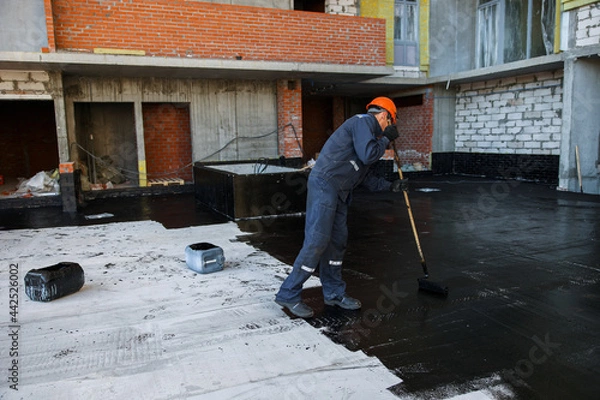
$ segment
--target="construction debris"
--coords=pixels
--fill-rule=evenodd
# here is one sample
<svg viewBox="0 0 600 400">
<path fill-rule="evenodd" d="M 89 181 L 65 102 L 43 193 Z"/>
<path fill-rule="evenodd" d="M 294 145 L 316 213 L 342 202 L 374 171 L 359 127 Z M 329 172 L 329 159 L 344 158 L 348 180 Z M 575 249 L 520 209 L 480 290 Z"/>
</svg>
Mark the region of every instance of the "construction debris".
<svg viewBox="0 0 600 400">
<path fill-rule="evenodd" d="M 114 214 L 110 213 L 99 213 L 101 214 L 85 215 L 85 219 L 88 220 L 94 220 L 99 219 L 110 218 L 114 217 Z"/>
<path fill-rule="evenodd" d="M 184 180 L 179 178 L 162 178 L 160 179 L 152 179 L 148 180 L 148 186 L 157 186 L 155 185 L 161 186 L 180 185 L 184 185 Z"/>
<path fill-rule="evenodd" d="M 21 179 L 17 187 L 17 189 L 14 193 L 15 197 L 47 196 L 50 195 L 58 195 L 60 191 L 59 181 L 60 175 L 57 168 L 49 172 L 41 171 L 29 179 Z"/>
<path fill-rule="evenodd" d="M 114 184 L 121 184 L 125 182 L 126 178 L 117 167 L 113 165 L 115 163 L 110 156 L 107 155 L 100 157 L 100 162 L 96 162 L 96 172 L 98 183 L 106 184 L 110 182 Z"/>
</svg>

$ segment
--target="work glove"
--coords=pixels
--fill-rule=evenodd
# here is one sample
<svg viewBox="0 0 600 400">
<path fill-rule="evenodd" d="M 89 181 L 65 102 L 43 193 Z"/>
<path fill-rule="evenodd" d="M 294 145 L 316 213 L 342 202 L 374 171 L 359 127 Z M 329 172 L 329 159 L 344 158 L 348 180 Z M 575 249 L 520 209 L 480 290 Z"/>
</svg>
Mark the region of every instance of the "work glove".
<svg viewBox="0 0 600 400">
<path fill-rule="evenodd" d="M 390 142 L 391 142 L 398 138 L 399 134 L 397 129 L 395 125 L 390 125 L 383 130 L 383 135 L 388 138 Z"/>
<path fill-rule="evenodd" d="M 402 191 L 404 192 L 408 192 L 409 188 L 408 183 L 408 179 L 400 179 L 393 181 L 390 187 L 390 191 L 394 192 L 398 192 Z"/>
</svg>

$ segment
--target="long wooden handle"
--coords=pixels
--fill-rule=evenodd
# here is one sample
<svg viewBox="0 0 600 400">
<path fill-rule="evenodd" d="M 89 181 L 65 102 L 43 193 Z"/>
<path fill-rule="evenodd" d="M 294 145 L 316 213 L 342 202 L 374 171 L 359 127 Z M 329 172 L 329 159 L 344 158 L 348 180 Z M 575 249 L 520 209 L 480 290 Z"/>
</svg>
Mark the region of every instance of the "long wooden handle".
<svg viewBox="0 0 600 400">
<path fill-rule="evenodd" d="M 403 191 L 404 198 L 408 213 L 414 237 L 421 260 L 421 264 L 425 275 L 428 276 L 428 272 L 427 269 L 424 255 L 422 250 L 418 233 L 413 214 L 408 195 L 407 191 Z M 404 179 L 398 154 L 397 153 L 396 146 L 394 142 L 392 142 L 393 144 L 394 157 L 396 162 L 400 179 L 402 180 Z"/>
</svg>

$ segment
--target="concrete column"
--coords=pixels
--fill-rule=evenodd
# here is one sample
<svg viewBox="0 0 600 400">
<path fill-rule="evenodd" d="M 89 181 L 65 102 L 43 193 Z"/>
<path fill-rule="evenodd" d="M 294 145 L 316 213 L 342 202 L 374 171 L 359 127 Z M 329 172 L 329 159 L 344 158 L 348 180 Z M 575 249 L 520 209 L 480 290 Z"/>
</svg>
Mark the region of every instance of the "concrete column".
<svg viewBox="0 0 600 400">
<path fill-rule="evenodd" d="M 139 184 L 140 187 L 144 187 L 148 185 L 147 178 L 147 170 L 145 152 L 144 132 L 143 121 L 143 114 L 142 105 L 141 101 L 134 101 L 134 113 L 136 136 L 137 154 L 138 162 Z"/>
<path fill-rule="evenodd" d="M 559 176 L 559 187 L 564 190 L 596 194 L 600 194 L 600 115 L 598 111 L 600 107 L 600 62 L 596 59 L 586 59 L 568 58 L 565 63 L 565 88 L 563 122 L 561 144 L 561 154 Z M 576 155 L 576 148 L 578 147 L 582 182 L 580 186 Z"/>
<path fill-rule="evenodd" d="M 455 126 L 456 92 L 452 89 L 447 90 L 442 86 L 437 86 L 433 88 L 434 104 L 434 116 L 432 146 L 432 152 L 455 152 Z"/>
<path fill-rule="evenodd" d="M 67 128 L 67 124 L 66 107 L 63 86 L 62 76 L 60 72 L 49 72 L 52 87 L 51 92 L 54 103 L 54 107 L 56 128 L 58 147 L 59 160 L 61 163 L 71 161 Z"/>
<path fill-rule="evenodd" d="M 574 190 L 575 186 L 573 178 L 576 179 L 575 158 L 575 150 L 571 146 L 572 118 L 573 113 L 574 73 L 575 58 L 570 58 L 565 61 L 563 88 L 563 110 L 562 119 L 563 121 L 561 133 L 559 172 L 559 190 Z"/>
<path fill-rule="evenodd" d="M 55 120 L 59 159 L 60 189 L 63 212 L 74 212 L 77 210 L 79 186 L 77 178 L 77 171 L 74 170 L 74 163 L 71 157 L 70 150 L 70 143 L 76 142 L 74 139 L 70 141 L 68 136 L 67 121 L 67 112 L 63 86 L 62 74 L 59 72 L 49 72 L 51 93 L 54 103 Z"/>
</svg>

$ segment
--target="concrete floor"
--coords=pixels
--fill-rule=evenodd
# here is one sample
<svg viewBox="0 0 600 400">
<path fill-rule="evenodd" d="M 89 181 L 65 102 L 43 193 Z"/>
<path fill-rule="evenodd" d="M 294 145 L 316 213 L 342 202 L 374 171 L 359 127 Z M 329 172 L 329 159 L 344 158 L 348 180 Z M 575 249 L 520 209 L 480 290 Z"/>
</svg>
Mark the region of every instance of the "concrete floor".
<svg viewBox="0 0 600 400">
<path fill-rule="evenodd" d="M 344 312 L 323 305 L 319 287 L 305 290 L 305 300 L 316 309 L 316 316 L 308 322 L 323 329 L 332 340 L 377 357 L 404 382 L 391 390 L 400 397 L 429 398 L 433 399 L 447 397 L 453 389 L 458 394 L 483 388 L 509 386 L 513 393 L 494 392 L 495 398 L 542 399 L 597 399 L 600 388 L 600 311 L 600 197 L 559 192 L 547 186 L 511 181 L 498 181 L 453 177 L 413 177 L 410 198 L 431 278 L 450 287 L 449 298 L 441 298 L 418 292 L 416 279 L 422 272 L 402 196 L 390 193 L 355 193 L 349 220 L 350 239 L 345 262 L 345 276 L 350 294 L 361 299 L 364 308 L 356 312 Z M 101 224 L 109 222 L 152 219 L 172 228 L 224 222 L 222 218 L 195 206 L 192 194 L 175 196 L 96 200 L 75 215 L 63 214 L 59 208 L 0 211 L 0 229 L 31 228 Z M 246 242 L 291 265 L 301 245 L 303 234 L 303 218 L 291 217 L 238 223 Z M 83 216 L 111 212 L 114 218 L 88 220 Z"/>
</svg>

